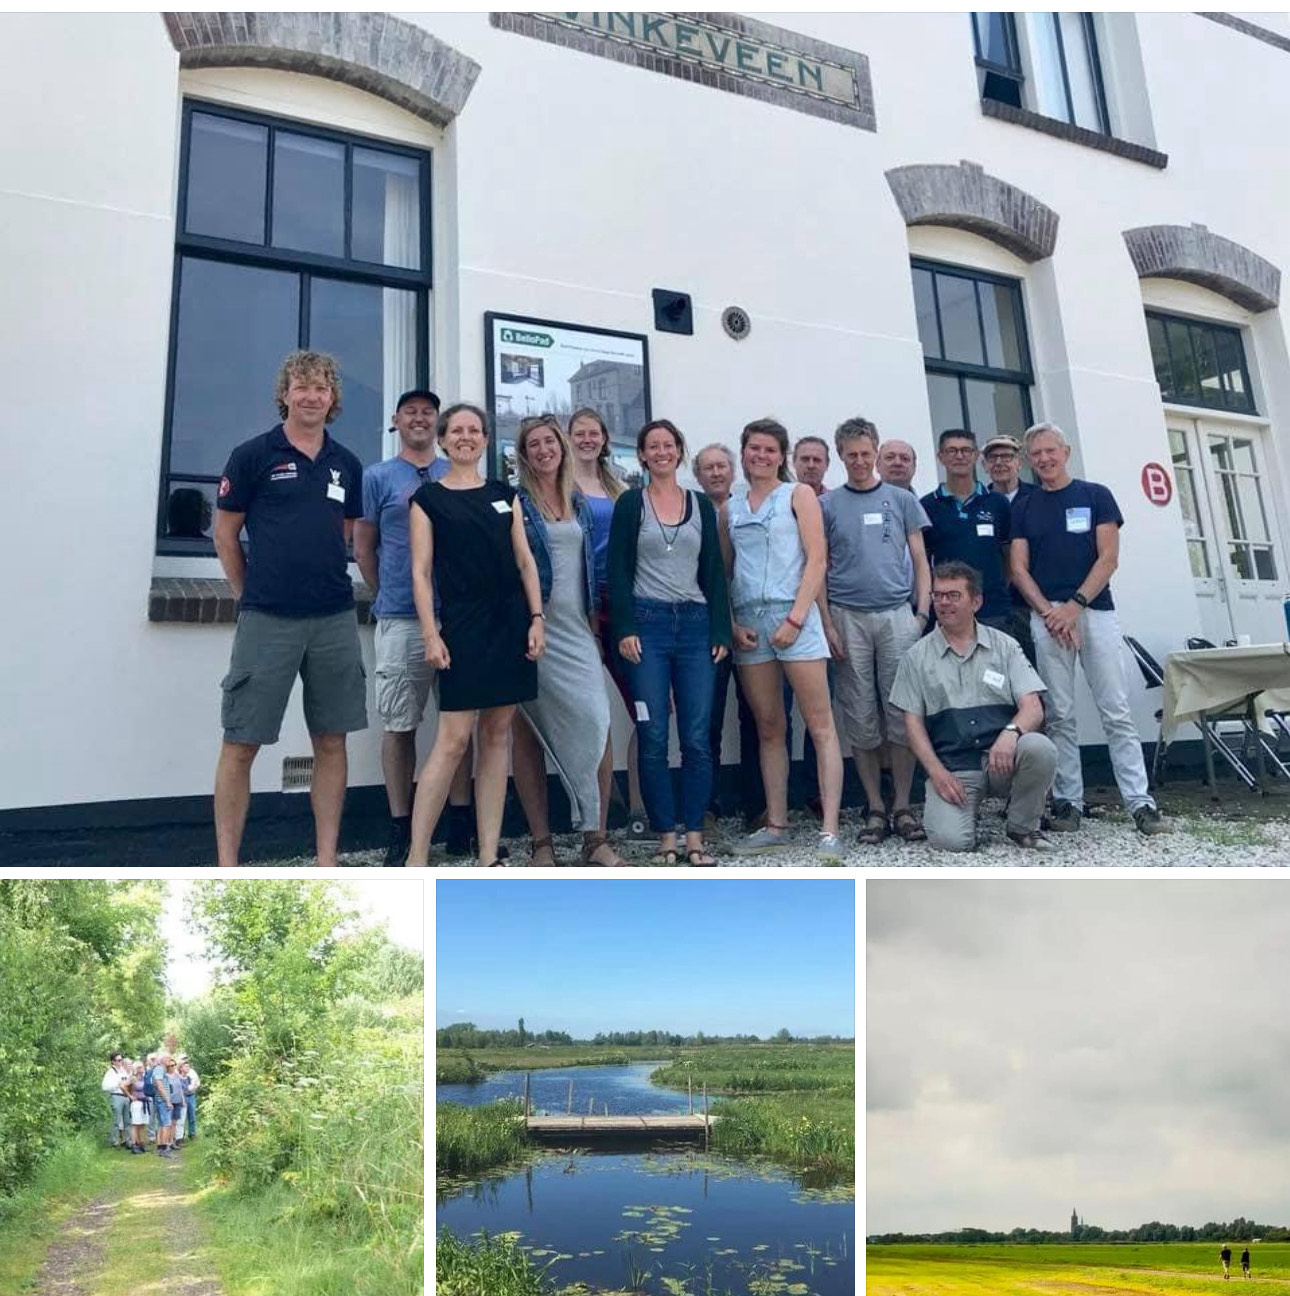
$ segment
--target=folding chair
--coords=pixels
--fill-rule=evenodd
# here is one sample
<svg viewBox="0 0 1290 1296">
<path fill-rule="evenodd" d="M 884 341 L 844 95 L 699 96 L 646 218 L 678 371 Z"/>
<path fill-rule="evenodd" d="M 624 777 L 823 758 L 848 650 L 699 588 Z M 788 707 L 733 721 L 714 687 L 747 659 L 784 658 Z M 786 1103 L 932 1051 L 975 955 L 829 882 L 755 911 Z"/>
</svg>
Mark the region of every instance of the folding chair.
<svg viewBox="0 0 1290 1296">
<path fill-rule="evenodd" d="M 1194 721 L 1201 732 L 1204 750 L 1208 784 L 1214 790 L 1213 749 L 1217 748 L 1241 780 L 1252 790 L 1260 790 L 1258 780 L 1241 758 L 1246 754 L 1244 741 L 1239 753 L 1219 730 L 1218 717 L 1203 714 Z M 1163 687 L 1164 679 L 1163 671 L 1156 659 L 1134 638 L 1126 634 L 1123 639 L 1138 665 L 1148 690 Z M 1156 720 L 1161 723 L 1151 770 L 1152 783 L 1164 784 L 1165 752 L 1161 709 L 1155 712 Z M 1202 645 L 1213 646 L 1202 641 L 1188 640 L 1188 649 Z M 1223 719 L 1236 719 L 1236 716 L 1224 716 Z"/>
</svg>

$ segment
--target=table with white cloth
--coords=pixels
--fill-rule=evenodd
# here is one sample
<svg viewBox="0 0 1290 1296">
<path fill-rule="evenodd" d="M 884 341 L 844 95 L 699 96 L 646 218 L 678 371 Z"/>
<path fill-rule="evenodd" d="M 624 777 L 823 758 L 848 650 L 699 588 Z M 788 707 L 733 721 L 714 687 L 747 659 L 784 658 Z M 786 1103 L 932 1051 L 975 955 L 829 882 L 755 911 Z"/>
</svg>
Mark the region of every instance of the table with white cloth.
<svg viewBox="0 0 1290 1296">
<path fill-rule="evenodd" d="M 1204 740 L 1207 773 L 1211 788 L 1214 784 L 1211 737 L 1206 721 L 1243 715 L 1255 734 L 1264 734 L 1266 712 L 1290 712 L 1290 643 L 1282 643 L 1179 651 L 1169 655 L 1164 666 L 1163 703 L 1161 737 L 1166 745 L 1180 724 L 1198 722 Z M 1262 740 L 1255 743 L 1260 775 L 1265 773 L 1264 755 L 1269 753 L 1276 764 L 1275 739 L 1269 739 L 1267 748 Z"/>
</svg>

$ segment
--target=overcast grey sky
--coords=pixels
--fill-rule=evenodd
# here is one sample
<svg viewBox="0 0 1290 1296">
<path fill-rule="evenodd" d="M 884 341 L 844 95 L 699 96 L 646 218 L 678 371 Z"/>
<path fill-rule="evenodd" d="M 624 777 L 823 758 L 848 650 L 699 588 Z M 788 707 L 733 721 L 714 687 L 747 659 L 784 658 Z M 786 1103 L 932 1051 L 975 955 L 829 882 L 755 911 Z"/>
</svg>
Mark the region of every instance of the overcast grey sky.
<svg viewBox="0 0 1290 1296">
<path fill-rule="evenodd" d="M 1088 1223 L 1116 1229 L 1154 1220 L 1196 1224 L 1243 1215 L 1261 1223 L 1290 1224 L 1290 1011 L 1290 877 L 1228 880 L 870 881 L 867 887 L 867 1233 L 936 1231 L 967 1226 L 1067 1229 L 1072 1208 Z"/>
</svg>

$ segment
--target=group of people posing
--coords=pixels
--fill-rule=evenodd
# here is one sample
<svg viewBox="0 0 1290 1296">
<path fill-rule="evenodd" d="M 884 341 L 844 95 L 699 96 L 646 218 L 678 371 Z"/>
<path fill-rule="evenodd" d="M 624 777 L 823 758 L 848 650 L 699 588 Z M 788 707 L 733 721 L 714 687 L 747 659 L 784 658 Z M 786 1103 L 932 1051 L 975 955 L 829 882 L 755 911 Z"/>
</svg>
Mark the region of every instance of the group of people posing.
<svg viewBox="0 0 1290 1296">
<path fill-rule="evenodd" d="M 1042 829 L 1076 831 L 1084 808 L 1074 704 L 1076 668 L 1081 666 L 1101 713 L 1119 788 L 1140 832 L 1166 831 L 1148 788 L 1109 589 L 1122 517 L 1108 489 L 1069 476 L 1067 438 L 1049 423 L 979 446 L 969 431 L 943 431 L 938 448 L 946 483 L 920 501 L 910 487 L 917 457 L 860 417 L 842 422 L 833 438 L 848 481 L 826 491 L 829 444 L 761 418 L 742 429 L 738 455 L 717 444 L 696 457 L 697 491 L 677 480 L 689 457 L 683 432 L 666 418 L 648 421 L 635 440 L 647 484 L 628 489 L 611 469 L 609 429 L 594 409 L 522 419 L 515 447 L 518 487 L 486 476 L 489 415 L 467 402 L 443 408 L 432 391 L 405 392 L 392 416 L 400 453 L 366 470 L 325 430 L 340 410 L 340 377 L 330 356 L 299 351 L 286 360 L 275 391 L 283 423 L 234 450 L 219 488 L 216 548 L 241 607 L 223 703 L 224 736 L 215 794 L 220 864 L 235 864 L 249 799 L 249 770 L 260 745 L 275 742 L 293 682 L 303 676 L 305 719 L 313 740 L 318 863 L 333 865 L 346 780 L 345 734 L 366 727 L 366 684 L 346 563 L 348 543 L 375 598 L 375 702 L 385 728 L 382 757 L 392 821 L 387 863 L 424 866 L 444 807 L 469 801 L 472 763 L 478 859 L 496 864 L 509 766 L 533 837 L 532 863 L 554 863 L 546 796 L 548 759 L 566 790 L 585 865 L 622 865 L 608 837 L 611 692 L 618 692 L 635 726 L 632 760 L 659 864 L 715 865 L 704 841 L 731 665 L 755 735 L 765 815 L 737 851 L 758 854 L 789 848 L 787 715 L 795 699 L 807 732 L 820 826 L 816 854 L 825 862 L 844 858 L 838 827 L 845 752 L 853 756 L 868 803 L 857 844 L 878 844 L 890 833 L 952 851 L 973 848 L 977 803 L 988 791 L 1008 797 L 1007 837 L 1027 850 L 1050 844 Z M 437 735 L 414 783 L 416 731 L 431 704 L 438 708 Z M 923 822 L 909 803 L 916 761 L 928 774 Z M 681 752 L 679 798 L 667 757 L 673 718 Z M 883 803 L 882 766 L 892 769 L 892 805 Z M 1019 481 L 1023 452 L 1039 485 Z M 992 483 L 975 477 L 982 454 Z M 237 537 L 247 528 L 249 564 Z"/>
<path fill-rule="evenodd" d="M 145 1060 L 129 1060 L 119 1053 L 113 1053 L 101 1084 L 102 1092 L 107 1095 L 111 1109 L 109 1145 L 136 1154 L 146 1154 L 148 1143 L 154 1143 L 159 1156 L 173 1156 L 186 1140 L 195 1138 L 197 1133 L 196 1095 L 201 1081 L 184 1053 L 175 1055 L 162 1051 L 148 1055 Z"/>
</svg>

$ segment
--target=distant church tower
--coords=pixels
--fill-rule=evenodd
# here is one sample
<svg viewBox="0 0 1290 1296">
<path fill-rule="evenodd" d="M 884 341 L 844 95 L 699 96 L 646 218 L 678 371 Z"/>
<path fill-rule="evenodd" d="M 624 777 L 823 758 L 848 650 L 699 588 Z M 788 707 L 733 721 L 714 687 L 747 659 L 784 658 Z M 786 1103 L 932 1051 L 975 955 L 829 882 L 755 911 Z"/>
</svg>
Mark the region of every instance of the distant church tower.
<svg viewBox="0 0 1290 1296">
<path fill-rule="evenodd" d="M 1076 1238 L 1079 1227 L 1079 1221 L 1077 1213 L 1073 1208 L 1071 1219 L 1071 1226 L 1070 1230 L 1072 1239 Z"/>
</svg>

